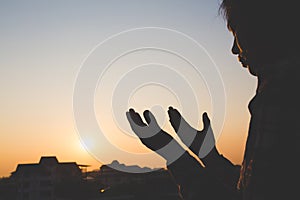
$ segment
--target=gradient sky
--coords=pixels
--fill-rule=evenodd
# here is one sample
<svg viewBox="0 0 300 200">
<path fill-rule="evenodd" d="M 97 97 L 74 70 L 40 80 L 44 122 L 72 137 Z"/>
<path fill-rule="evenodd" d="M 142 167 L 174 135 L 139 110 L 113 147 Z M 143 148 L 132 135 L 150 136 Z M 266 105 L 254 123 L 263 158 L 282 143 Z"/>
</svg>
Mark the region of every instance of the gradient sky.
<svg viewBox="0 0 300 200">
<path fill-rule="evenodd" d="M 112 0 L 108 1 L 100 0 L 65 0 L 61 1 L 31 0 L 26 1 L 6 0 L 0 0 L 0 82 L 1 99 L 0 110 L 0 176 L 7 176 L 16 169 L 18 163 L 38 162 L 41 156 L 55 155 L 62 162 L 75 161 L 80 164 L 91 164 L 90 170 L 116 159 L 129 165 L 137 164 L 143 166 L 157 167 L 165 165 L 162 159 L 154 155 L 149 159 L 137 159 L 133 156 L 123 156 L 109 150 L 106 145 L 96 141 L 86 141 L 83 146 L 81 140 L 82 133 L 78 134 L 73 113 L 73 92 L 77 77 L 83 63 L 93 48 L 106 39 L 125 30 L 144 27 L 159 27 L 175 30 L 189 36 L 199 43 L 207 51 L 218 68 L 224 84 L 226 99 L 226 107 L 225 118 L 217 144 L 219 151 L 235 163 L 240 164 L 242 159 L 249 121 L 248 102 L 254 95 L 257 80 L 249 74 L 247 70 L 241 67 L 236 58 L 230 51 L 233 38 L 226 28 L 226 24 L 222 17 L 218 15 L 219 0 L 192 0 L 188 1 L 178 0 L 154 0 L 150 1 L 140 0 Z M 107 103 L 101 97 L 104 91 L 109 92 L 117 79 L 118 69 L 129 70 L 127 66 L 151 62 L 149 55 L 158 60 L 164 58 L 172 65 L 173 58 L 153 51 L 144 56 L 143 53 L 130 57 L 125 57 L 123 61 L 114 65 L 111 72 L 99 82 L 98 91 L 95 95 L 95 112 L 98 121 L 103 127 L 110 141 L 123 150 L 133 154 L 145 154 L 149 153 L 136 138 L 123 136 L 117 126 L 113 124 L 105 118 L 111 111 L 105 111 Z M 155 85 L 148 85 L 137 91 L 129 98 L 124 97 L 128 102 L 127 106 L 135 106 L 140 111 L 152 107 L 164 125 L 167 120 L 163 117 L 169 104 L 175 105 L 178 100 L 162 87 Z M 107 50 L 128 48 L 139 38 L 133 38 L 124 44 L 114 41 L 108 44 Z M 90 151 L 88 142 L 96 144 L 99 151 L 103 153 L 100 160 Z M 199 105 L 200 115 L 205 109 L 213 119 L 211 105 L 204 103 Z M 115 108 L 114 113 L 124 118 L 123 108 Z M 159 41 L 160 37 L 149 34 L 143 37 Z M 187 79 L 193 80 L 193 72 L 187 72 L 183 70 L 181 74 L 186 72 Z M 207 95 L 207 91 L 203 89 L 203 94 L 198 92 L 198 99 Z M 186 119 L 193 120 L 193 114 L 186 113 Z M 178 70 L 185 69 L 178 61 Z M 202 85 L 200 78 L 198 82 L 191 82 L 197 85 Z M 196 53 L 187 49 L 188 54 Z M 155 77 L 164 79 L 164 75 Z M 175 90 L 182 85 L 177 84 Z M 152 65 L 153 70 L 158 65 Z M 194 108 L 181 108 L 187 110 Z M 212 124 L 217 123 L 212 120 Z"/>
</svg>

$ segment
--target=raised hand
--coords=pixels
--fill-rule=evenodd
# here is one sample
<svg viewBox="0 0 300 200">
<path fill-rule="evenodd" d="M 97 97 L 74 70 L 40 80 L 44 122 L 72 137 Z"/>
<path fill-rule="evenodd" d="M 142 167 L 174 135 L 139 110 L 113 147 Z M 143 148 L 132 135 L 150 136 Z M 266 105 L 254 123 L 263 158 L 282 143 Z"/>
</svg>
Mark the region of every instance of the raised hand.
<svg viewBox="0 0 300 200">
<path fill-rule="evenodd" d="M 205 172 L 206 169 L 192 156 L 182 147 L 179 144 L 172 136 L 160 128 L 155 118 L 151 112 L 147 110 L 142 113 L 146 122 L 144 122 L 139 114 L 134 109 L 130 109 L 126 114 L 128 120 L 131 128 L 143 144 L 167 160 L 167 167 L 179 186 L 180 192 L 183 195 L 184 199 L 192 199 L 199 192 L 198 188 L 206 188 L 201 192 L 201 196 L 210 198 L 211 199 L 215 199 L 217 198 L 212 198 L 215 193 L 210 192 L 220 186 L 210 174 Z M 176 131 L 176 132 L 180 134 L 182 139 L 185 140 L 183 133 L 190 134 L 196 134 L 196 141 L 193 140 L 193 150 L 197 152 L 204 140 L 205 135 L 204 130 L 208 130 L 207 125 L 209 126 L 209 120 L 207 116 L 204 119 L 205 127 L 203 131 L 198 131 L 190 126 L 188 124 L 184 119 L 181 123 L 184 123 L 184 130 L 187 132 L 180 132 L 182 128 L 180 124 L 182 118 L 178 111 L 170 108 L 169 113 L 172 125 Z M 200 146 L 197 142 L 201 142 Z"/>
<path fill-rule="evenodd" d="M 142 119 L 140 115 L 134 109 L 130 109 L 126 114 L 128 120 L 131 128 L 134 132 L 139 138 L 143 144 L 163 157 L 168 161 L 172 160 L 174 156 L 178 153 L 183 153 L 184 150 L 177 142 L 173 137 L 166 132 L 160 128 L 153 114 L 148 110 L 144 111 L 143 113 L 146 123 Z"/>
<path fill-rule="evenodd" d="M 232 190 L 235 191 L 235 187 L 239 176 L 240 167 L 232 164 L 229 160 L 219 153 L 215 145 L 215 141 L 212 129 L 210 125 L 210 121 L 207 115 L 207 113 L 203 113 L 202 118 L 204 126 L 203 130 L 199 131 L 192 127 L 187 122 L 176 109 L 170 107 L 168 111 L 169 116 L 171 124 L 178 135 L 185 145 L 189 147 L 191 151 L 197 155 L 201 159 L 203 163 L 206 167 L 208 173 L 211 174 L 219 180 L 226 185 L 229 185 Z M 204 151 L 202 150 L 204 147 Z"/>
<path fill-rule="evenodd" d="M 200 158 L 205 158 L 208 154 L 217 156 L 219 154 L 215 146 L 215 140 L 214 135 L 212 129 L 210 125 L 210 120 L 208 117 L 207 113 L 203 113 L 202 118 L 204 126 L 203 130 L 199 131 L 191 126 L 189 124 L 181 115 L 178 111 L 179 110 L 172 108 L 174 107 L 169 107 L 168 113 L 170 122 L 175 131 L 184 144 L 189 147 L 192 152 L 196 154 Z"/>
</svg>

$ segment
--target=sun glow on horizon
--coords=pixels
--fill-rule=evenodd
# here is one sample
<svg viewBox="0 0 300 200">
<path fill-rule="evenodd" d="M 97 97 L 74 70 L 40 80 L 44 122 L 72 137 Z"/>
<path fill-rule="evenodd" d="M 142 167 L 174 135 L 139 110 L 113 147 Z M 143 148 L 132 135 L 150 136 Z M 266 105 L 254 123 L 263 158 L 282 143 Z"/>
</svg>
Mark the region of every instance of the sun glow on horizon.
<svg viewBox="0 0 300 200">
<path fill-rule="evenodd" d="M 165 167 L 166 162 L 161 157 L 145 147 L 133 133 L 124 113 L 132 107 L 141 114 L 146 109 L 153 111 L 160 125 L 174 137 L 175 133 L 169 122 L 167 110 L 170 105 L 178 109 L 192 126 L 202 129 L 201 115 L 204 111 L 208 113 L 215 131 L 219 133 L 217 145 L 221 152 L 235 163 L 241 163 L 250 117 L 246 106 L 255 92 L 256 79 L 250 76 L 230 53 L 232 38 L 223 19 L 216 18 L 219 3 L 212 1 L 193 1 L 188 3 L 178 0 L 154 2 L 135 1 L 131 3 L 121 1 L 117 4 L 113 1 L 95 1 L 88 3 L 84 1 L 75 1 L 71 4 L 54 1 L 29 1 L 2 1 L 0 8 L 1 42 L 0 77 L 1 102 L 0 107 L 0 177 L 7 176 L 16 169 L 17 165 L 23 163 L 37 163 L 41 156 L 56 156 L 60 162 L 72 162 L 89 165 L 88 170 L 98 169 L 103 164 L 108 164 L 115 160 L 125 164 L 152 167 Z M 140 28 L 132 35 L 122 35 L 104 44 L 103 52 L 97 53 L 90 64 L 102 67 L 98 62 L 110 58 L 117 58 L 122 53 L 132 50 L 135 44 L 141 44 L 145 49 L 129 53 L 112 63 L 102 76 L 91 90 L 94 104 L 92 113 L 98 126 L 103 130 L 101 137 L 91 130 L 78 130 L 74 114 L 74 90 L 79 73 L 89 52 L 97 45 L 108 38 L 123 31 Z M 225 92 L 226 102 L 221 99 L 219 104 L 209 87 L 216 86 L 221 76 L 223 82 L 217 91 Z M 158 45 L 163 44 L 178 51 L 163 51 L 151 43 Z M 188 35 L 201 45 L 202 49 L 175 31 Z M 217 111 L 224 106 L 220 103 L 224 103 L 225 107 L 221 114 Z M 89 120 L 89 116 L 82 115 L 82 120 Z M 155 30 L 148 27 L 162 27 Z M 82 99 L 89 98 L 82 93 Z M 189 56 L 191 63 L 184 59 Z M 166 29 L 175 30 L 172 34 Z M 198 67 L 198 72 L 192 64 Z M 224 115 L 224 119 L 217 114 Z"/>
</svg>

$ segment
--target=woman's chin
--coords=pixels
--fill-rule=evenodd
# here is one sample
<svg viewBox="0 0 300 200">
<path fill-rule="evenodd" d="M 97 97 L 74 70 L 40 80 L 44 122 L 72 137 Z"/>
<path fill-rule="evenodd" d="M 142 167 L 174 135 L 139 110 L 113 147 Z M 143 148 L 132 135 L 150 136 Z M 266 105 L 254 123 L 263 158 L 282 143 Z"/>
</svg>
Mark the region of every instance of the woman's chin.
<svg viewBox="0 0 300 200">
<path fill-rule="evenodd" d="M 257 71 L 253 68 L 255 67 L 251 67 L 248 65 L 246 66 L 251 75 L 256 76 L 257 76 Z"/>
</svg>

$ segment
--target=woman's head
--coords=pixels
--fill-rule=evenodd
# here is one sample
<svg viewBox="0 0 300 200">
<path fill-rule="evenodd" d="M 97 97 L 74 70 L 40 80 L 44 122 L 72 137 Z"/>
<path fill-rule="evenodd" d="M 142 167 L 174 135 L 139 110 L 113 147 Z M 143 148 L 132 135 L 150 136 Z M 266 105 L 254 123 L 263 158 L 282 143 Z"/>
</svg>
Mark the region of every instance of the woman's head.
<svg viewBox="0 0 300 200">
<path fill-rule="evenodd" d="M 238 55 L 239 59 L 244 67 L 250 67 L 250 71 L 255 74 L 255 68 L 259 67 L 265 64 L 269 64 L 276 63 L 277 61 L 298 53 L 300 44 L 299 40 L 298 19 L 296 7 L 296 1 L 288 0 L 280 2 L 271 0 L 223 0 L 220 10 L 227 21 L 227 26 L 234 36 L 234 43 L 232 49 L 232 53 Z"/>
</svg>

